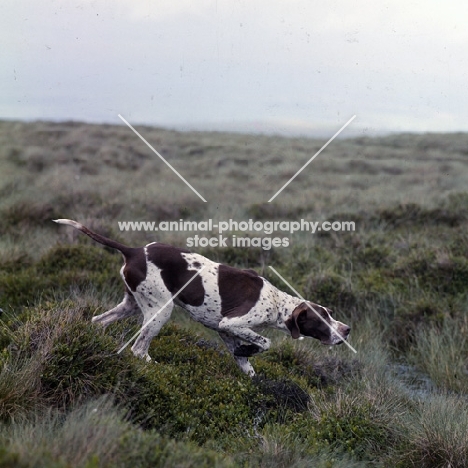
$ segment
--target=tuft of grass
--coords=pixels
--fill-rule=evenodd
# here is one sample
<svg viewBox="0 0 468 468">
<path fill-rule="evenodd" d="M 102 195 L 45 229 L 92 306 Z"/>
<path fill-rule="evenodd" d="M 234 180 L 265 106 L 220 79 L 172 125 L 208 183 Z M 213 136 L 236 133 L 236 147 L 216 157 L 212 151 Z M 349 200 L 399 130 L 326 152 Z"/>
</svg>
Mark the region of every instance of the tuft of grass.
<svg viewBox="0 0 468 468">
<path fill-rule="evenodd" d="M 63 415 L 57 411 L 47 411 L 39 414 L 30 421 L 23 421 L 15 423 L 3 429 L 0 441 L 10 454 L 15 456 L 20 466 L 61 467 L 71 466 L 82 467 L 110 466 L 112 462 L 119 463 L 118 454 L 119 440 L 125 433 L 127 428 L 121 417 L 108 400 L 100 399 L 86 404 L 73 410 L 69 414 Z"/>
<path fill-rule="evenodd" d="M 177 466 L 183 468 L 207 467 L 215 466 L 226 468 L 235 466 L 229 457 L 206 449 L 202 449 L 188 442 L 174 442 L 153 432 L 144 432 L 127 421 L 123 410 L 113 404 L 111 398 L 103 397 L 78 406 L 66 412 L 51 410 L 35 413 L 27 419 L 0 428 L 0 467 L 36 468 L 96 468 L 101 467 L 116 468 L 132 466 L 144 467 L 165 466 Z"/>
<path fill-rule="evenodd" d="M 277 426 L 266 426 L 259 438 L 260 442 L 257 449 L 248 453 L 236 455 L 235 459 L 239 466 L 253 466 L 263 468 L 307 468 L 311 467 L 318 468 L 357 468 L 370 466 L 367 461 L 360 461 L 353 458 L 350 454 L 344 453 L 338 450 L 334 450 L 329 447 L 323 447 L 319 449 L 309 444 L 305 444 L 303 440 L 300 436 L 294 437 L 291 433 L 287 433 L 281 428 Z"/>
<path fill-rule="evenodd" d="M 432 396 L 421 402 L 417 412 L 411 415 L 408 425 L 408 445 L 402 459 L 402 466 L 417 466 L 422 468 L 443 467 L 463 468 L 468 466 L 468 414 L 465 398 L 443 394 Z"/>
<path fill-rule="evenodd" d="M 40 398 L 39 386 L 41 365 L 36 358 L 27 358 L 20 355 L 8 360 L 7 353 L 4 352 L 0 358 L 0 363 L 2 367 L 0 374 L 0 421 L 13 421 L 24 418 L 30 412 L 45 407 L 45 401 Z"/>
<path fill-rule="evenodd" d="M 468 321 L 465 315 L 464 321 L 446 318 L 440 326 L 424 326 L 415 333 L 414 343 L 409 355 L 409 360 L 429 376 L 434 383 L 442 390 L 466 393 L 468 386 Z"/>
</svg>

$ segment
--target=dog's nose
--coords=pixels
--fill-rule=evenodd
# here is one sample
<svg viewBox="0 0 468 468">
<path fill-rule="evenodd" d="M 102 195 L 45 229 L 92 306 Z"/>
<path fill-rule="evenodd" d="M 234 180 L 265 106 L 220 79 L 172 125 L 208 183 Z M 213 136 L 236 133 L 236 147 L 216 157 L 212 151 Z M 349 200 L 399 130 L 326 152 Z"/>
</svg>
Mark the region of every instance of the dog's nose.
<svg viewBox="0 0 468 468">
<path fill-rule="evenodd" d="M 350 333 L 351 327 L 349 326 L 345 326 L 344 331 L 343 329 L 343 333 L 344 337 L 348 337 Z"/>
</svg>

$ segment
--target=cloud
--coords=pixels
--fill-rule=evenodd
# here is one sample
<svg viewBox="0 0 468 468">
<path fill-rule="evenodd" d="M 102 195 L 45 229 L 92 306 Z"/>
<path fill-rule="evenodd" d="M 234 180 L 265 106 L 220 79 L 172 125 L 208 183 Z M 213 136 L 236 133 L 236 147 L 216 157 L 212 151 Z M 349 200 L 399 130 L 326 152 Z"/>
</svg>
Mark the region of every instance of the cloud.
<svg viewBox="0 0 468 468">
<path fill-rule="evenodd" d="M 190 1 L 70 0 L 43 2 L 5 0 L 0 6 L 0 39 L 5 46 L 0 61 L 0 78 L 4 92 L 0 103 L 10 116 L 29 118 L 68 118 L 112 121 L 118 113 L 130 113 L 135 119 L 149 123 L 188 124 L 255 122 L 294 128 L 324 125 L 335 126 L 356 112 L 364 126 L 399 127 L 405 125 L 409 129 L 466 128 L 465 109 L 468 104 L 465 90 L 468 68 L 466 54 L 468 30 L 464 25 L 468 4 L 456 1 L 445 4 L 433 0 L 410 2 L 399 0 L 390 3 L 335 0 L 329 2 L 244 0 Z"/>
</svg>

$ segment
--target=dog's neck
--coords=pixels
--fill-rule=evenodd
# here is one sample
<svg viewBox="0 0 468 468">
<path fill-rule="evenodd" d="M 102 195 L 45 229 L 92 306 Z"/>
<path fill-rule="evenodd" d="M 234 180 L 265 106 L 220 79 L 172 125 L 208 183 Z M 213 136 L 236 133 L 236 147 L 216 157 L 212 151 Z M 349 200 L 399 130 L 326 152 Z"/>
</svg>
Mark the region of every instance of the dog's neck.
<svg viewBox="0 0 468 468">
<path fill-rule="evenodd" d="M 278 328 L 286 328 L 284 322 L 290 318 L 294 310 L 301 304 L 305 301 L 303 299 L 293 296 L 275 288 L 273 293 L 275 298 L 275 302 L 277 315 L 277 324 Z"/>
</svg>

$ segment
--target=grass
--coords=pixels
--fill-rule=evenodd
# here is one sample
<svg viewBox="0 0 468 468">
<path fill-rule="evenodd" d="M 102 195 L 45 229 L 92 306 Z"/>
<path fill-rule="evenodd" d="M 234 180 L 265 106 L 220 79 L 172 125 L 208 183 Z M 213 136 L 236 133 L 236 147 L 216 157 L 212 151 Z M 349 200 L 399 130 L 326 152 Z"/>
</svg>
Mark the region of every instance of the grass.
<svg viewBox="0 0 468 468">
<path fill-rule="evenodd" d="M 428 375 L 439 388 L 460 393 L 464 393 L 468 387 L 468 351 L 467 328 L 467 321 L 466 315 L 456 320 L 449 318 L 445 319 L 440 327 L 430 326 L 417 331 L 415 338 L 415 344 L 410 355 L 413 362 Z"/>
<path fill-rule="evenodd" d="M 0 467 L 145 467 L 149 466 L 286 467 L 463 467 L 467 465 L 466 391 L 468 383 L 467 307 L 468 251 L 467 135 L 399 135 L 336 141 L 271 204 L 264 202 L 320 148 L 322 141 L 214 133 L 183 133 L 151 128 L 139 129 L 210 202 L 204 205 L 124 127 L 87 125 L 79 123 L 1 122 L 0 127 L 0 336 Z M 191 320 L 179 308 L 152 344 L 150 354 L 159 362 L 149 364 L 118 350 L 140 326 L 135 318 L 102 329 L 90 323 L 90 318 L 119 303 L 124 289 L 120 277 L 121 255 L 102 248 L 75 231 L 55 225 L 50 220 L 57 217 L 75 218 L 100 233 L 134 246 L 157 240 L 184 247 L 187 232 L 120 232 L 116 221 L 135 220 L 297 220 L 355 220 L 357 232 L 288 235 L 291 247 L 266 251 L 259 248 L 196 249 L 211 259 L 243 268 L 254 268 L 282 290 L 286 286 L 266 268 L 272 264 L 303 296 L 332 308 L 336 317 L 352 326 L 351 342 L 357 354 L 345 347 L 325 348 L 312 340 L 297 341 L 269 329 L 263 333 L 274 341 L 270 351 L 251 360 L 259 376 L 252 380 L 241 373 L 214 333 Z M 418 378 L 431 384 L 417 389 Z"/>
<path fill-rule="evenodd" d="M 35 414 L 26 421 L 16 422 L 2 428 L 0 442 L 3 448 L 0 452 L 0 466 L 59 468 L 76 467 L 92 468 L 97 467 L 154 466 L 178 466 L 184 468 L 218 466 L 222 468 L 235 466 L 229 458 L 208 450 L 203 450 L 192 444 L 185 442 L 176 442 L 149 431 L 144 431 L 127 421 L 125 413 L 113 404 L 109 398 L 103 397 L 73 408 L 66 414 L 53 410 Z"/>
<path fill-rule="evenodd" d="M 409 433 L 408 448 L 402 459 L 402 463 L 414 464 L 423 468 L 430 467 L 441 467 L 450 466 L 460 468 L 465 467 L 468 463 L 468 415 L 466 405 L 466 399 L 451 395 L 442 394 L 433 396 L 419 406 L 418 411 L 412 415 L 409 424 Z"/>
</svg>

